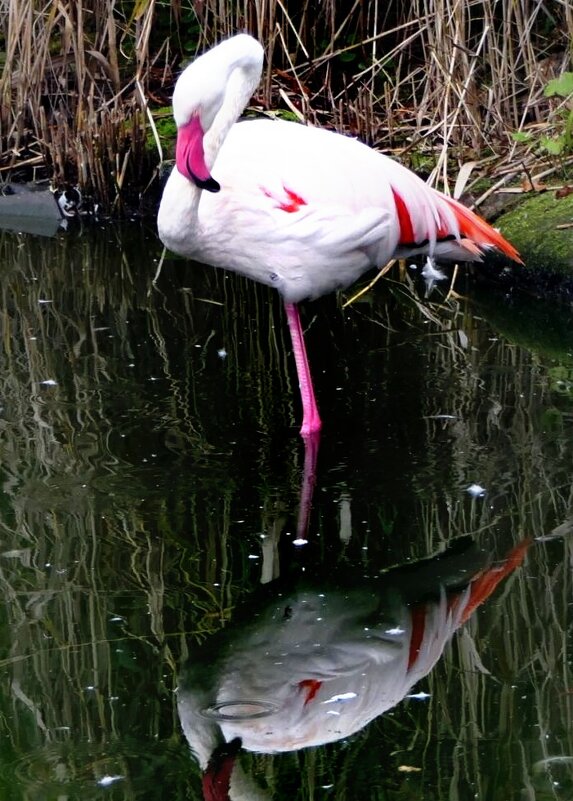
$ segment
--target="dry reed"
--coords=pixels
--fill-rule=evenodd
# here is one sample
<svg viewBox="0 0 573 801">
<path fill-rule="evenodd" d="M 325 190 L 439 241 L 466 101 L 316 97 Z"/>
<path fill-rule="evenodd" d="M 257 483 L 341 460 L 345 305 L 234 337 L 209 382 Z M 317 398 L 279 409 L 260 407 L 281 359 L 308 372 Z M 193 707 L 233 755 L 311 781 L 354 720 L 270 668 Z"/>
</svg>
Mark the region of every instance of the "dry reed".
<svg viewBox="0 0 573 801">
<path fill-rule="evenodd" d="M 379 147 L 400 152 L 443 184 L 466 162 L 493 155 L 531 164 L 535 159 L 531 142 L 517 153 L 511 134 L 529 128 L 538 135 L 563 125 L 562 99 L 548 99 L 542 93 L 548 81 L 569 67 L 573 34 L 573 7 L 566 1 L 415 0 L 406 4 L 393 0 L 383 6 L 374 0 L 313 4 L 283 0 L 194 3 L 190 0 L 119 2 L 112 0 L 63 0 L 49 5 L 36 0 L 0 0 L 0 37 L 4 40 L 5 56 L 0 84 L 0 140 L 2 147 L 0 170 L 5 177 L 49 176 L 55 184 L 76 183 L 110 208 L 135 197 L 145 188 L 161 156 L 149 129 L 148 109 L 168 105 L 174 78 L 185 58 L 227 35 L 246 29 L 266 44 L 267 64 L 256 102 L 267 108 L 294 109 L 310 122 L 348 131 Z"/>
</svg>

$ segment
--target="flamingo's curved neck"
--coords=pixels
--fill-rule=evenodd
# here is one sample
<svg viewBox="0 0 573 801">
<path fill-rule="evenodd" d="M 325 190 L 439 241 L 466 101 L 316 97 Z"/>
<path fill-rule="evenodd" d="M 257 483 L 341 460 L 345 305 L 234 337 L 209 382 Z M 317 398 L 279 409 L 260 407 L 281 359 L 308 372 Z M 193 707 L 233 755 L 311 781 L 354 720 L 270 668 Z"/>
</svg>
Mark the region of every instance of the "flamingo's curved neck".
<svg viewBox="0 0 573 801">
<path fill-rule="evenodd" d="M 224 98 L 212 124 L 205 134 L 204 141 L 205 162 L 210 169 L 214 167 L 217 155 L 232 125 L 236 122 L 251 98 L 259 83 L 261 72 L 260 63 L 254 63 L 247 58 L 229 64 Z"/>
</svg>

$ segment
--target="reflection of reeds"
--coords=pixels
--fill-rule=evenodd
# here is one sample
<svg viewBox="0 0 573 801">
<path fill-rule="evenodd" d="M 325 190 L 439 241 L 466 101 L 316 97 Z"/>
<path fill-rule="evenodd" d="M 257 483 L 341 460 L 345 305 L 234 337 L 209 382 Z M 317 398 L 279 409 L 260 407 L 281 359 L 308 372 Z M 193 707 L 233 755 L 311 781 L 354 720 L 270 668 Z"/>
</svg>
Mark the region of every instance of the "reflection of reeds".
<svg viewBox="0 0 573 801">
<path fill-rule="evenodd" d="M 488 799 L 548 797 L 567 798 L 573 781 L 571 765 L 572 741 L 571 666 L 568 637 L 571 543 L 567 540 L 537 544 L 531 552 L 529 566 L 515 574 L 496 602 L 490 603 L 457 635 L 455 646 L 427 680 L 431 697 L 427 714 L 413 715 L 418 729 L 412 750 L 399 749 L 399 758 L 408 762 L 416 752 L 426 785 L 438 788 L 436 796 L 462 800 L 476 794 Z M 510 537 L 540 537 L 571 514 L 571 470 L 570 405 L 551 380 L 550 370 L 558 354 L 546 361 L 500 338 L 494 338 L 466 306 L 434 327 L 435 344 L 425 373 L 426 391 L 419 393 L 420 413 L 427 420 L 424 441 L 426 471 L 417 468 L 412 488 L 428 549 L 466 532 L 476 532 L 487 548 Z M 484 499 L 472 499 L 463 492 L 475 480 L 486 488 Z M 569 363 L 568 342 L 564 342 L 563 363 Z M 439 744 L 439 758 L 431 744 Z M 451 472 L 444 482 L 444 467 Z"/>
<path fill-rule="evenodd" d="M 45 734 L 63 726 L 75 731 L 102 730 L 113 736 L 116 714 L 110 699 L 121 691 L 115 684 L 119 668 L 146 659 L 150 648 L 161 654 L 161 664 L 175 671 L 176 661 L 165 638 L 165 617 L 171 629 L 203 636 L 227 618 L 238 568 L 229 557 L 228 539 L 233 507 L 242 484 L 231 474 L 221 482 L 227 459 L 220 442 L 214 457 L 207 411 L 213 395 L 201 386 L 209 383 L 205 362 L 216 357 L 216 345 L 225 345 L 228 354 L 217 379 L 232 393 L 249 375 L 248 393 L 264 433 L 273 391 L 270 371 L 223 367 L 240 362 L 237 356 L 243 328 L 261 349 L 256 326 L 221 326 L 223 307 L 197 300 L 184 288 L 151 290 L 153 243 L 148 262 L 141 268 L 141 252 L 150 250 L 150 235 L 145 231 L 130 240 L 132 251 L 120 249 L 113 228 L 97 239 L 69 236 L 43 243 L 5 234 L 0 241 L 0 259 L 5 266 L 2 292 L 3 390 L 3 488 L 7 501 L 2 523 L 3 539 L 10 542 L 3 564 L 2 583 L 9 610 L 12 644 L 3 654 L 5 667 L 13 671 L 13 687 L 19 699 L 32 674 L 48 705 L 34 715 Z M 176 489 L 161 481 L 163 468 L 153 463 L 156 454 L 179 465 L 180 483 Z M 202 296 L 218 295 L 227 302 L 225 284 L 206 271 Z M 172 570 L 181 575 L 182 595 L 165 599 L 165 576 Z M 216 315 L 219 341 L 210 348 L 209 319 Z M 149 631 L 141 631 L 137 609 L 149 608 Z M 179 567 L 178 546 L 194 555 Z M 54 682 L 49 662 L 54 657 L 59 664 Z M 275 332 L 268 326 L 274 354 L 278 354 Z M 91 719 L 90 703 L 97 707 L 97 721 Z M 140 468 L 151 482 L 145 490 Z M 238 424 L 227 414 L 230 432 Z M 140 431 L 149 427 L 143 447 Z M 145 511 L 153 506 L 152 525 Z M 168 541 L 175 550 L 165 553 Z"/>
<path fill-rule="evenodd" d="M 166 743 L 178 730 L 172 693 L 186 649 L 229 621 L 234 604 L 258 581 L 259 532 L 268 532 L 276 520 L 294 521 L 300 466 L 280 308 L 266 289 L 175 261 L 164 266 L 158 288 L 151 288 L 158 251 L 153 233 L 136 227 L 125 236 L 114 230 L 42 241 L 5 234 L 0 237 L 2 370 L 2 469 L 0 581 L 3 595 L 2 714 L 12 753 L 2 752 L 8 775 L 11 762 L 33 762 L 52 781 L 55 763 L 85 786 L 102 774 L 138 774 L 128 744 Z M 455 536 L 469 532 L 498 554 L 508 542 L 545 533 L 570 514 L 571 420 L 567 397 L 555 391 L 543 359 L 499 338 L 464 304 L 427 316 L 382 290 L 341 315 L 330 300 L 305 309 L 310 346 L 327 368 L 318 389 L 328 410 L 311 535 L 320 539 L 320 559 L 364 564 L 370 572 L 435 551 Z M 567 652 L 570 544 L 555 541 L 533 546 L 526 564 L 466 627 L 426 685 L 433 695 L 426 706 L 410 701 L 346 744 L 284 757 L 244 756 L 244 766 L 281 794 L 302 771 L 300 797 L 311 799 L 319 784 L 336 783 L 338 796 L 352 797 L 357 775 L 376 792 L 439 787 L 439 797 L 466 798 L 470 785 L 496 801 L 520 797 L 506 788 L 546 782 L 550 768 L 533 775 L 531 763 L 571 752 L 571 673 Z M 344 492 L 355 524 L 349 544 L 338 545 L 337 503 Z M 489 786 L 489 740 L 504 737 L 498 788 Z M 474 480 L 488 489 L 485 498 L 471 498 L 464 490 Z M 182 772 L 170 780 L 179 787 L 186 783 Z M 547 409 L 559 423 L 547 429 Z M 422 768 L 420 773 L 400 773 L 400 767 Z"/>
</svg>

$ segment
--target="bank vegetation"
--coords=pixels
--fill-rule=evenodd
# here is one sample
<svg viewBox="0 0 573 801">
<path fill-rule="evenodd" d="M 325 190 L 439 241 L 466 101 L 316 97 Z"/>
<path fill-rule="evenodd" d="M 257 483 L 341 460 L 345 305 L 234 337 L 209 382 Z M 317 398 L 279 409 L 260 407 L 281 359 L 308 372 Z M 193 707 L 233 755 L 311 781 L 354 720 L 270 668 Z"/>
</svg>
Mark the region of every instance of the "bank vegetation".
<svg viewBox="0 0 573 801">
<path fill-rule="evenodd" d="M 267 59 L 262 82 L 253 101 L 254 107 L 344 131 L 396 156 L 452 191 L 465 185 L 477 197 L 514 181 L 531 190 L 549 174 L 566 171 L 573 148 L 570 78 L 573 6 L 569 0 L 397 0 L 352 0 L 315 2 L 290 0 L 93 0 L 0 0 L 1 75 L 0 80 L 0 177 L 2 181 L 49 179 L 57 187 L 77 185 L 109 212 L 153 206 L 158 189 L 161 164 L 170 157 L 174 134 L 169 107 L 174 82 L 182 66 L 194 55 L 225 36 L 246 29 L 265 44 Z"/>
</svg>

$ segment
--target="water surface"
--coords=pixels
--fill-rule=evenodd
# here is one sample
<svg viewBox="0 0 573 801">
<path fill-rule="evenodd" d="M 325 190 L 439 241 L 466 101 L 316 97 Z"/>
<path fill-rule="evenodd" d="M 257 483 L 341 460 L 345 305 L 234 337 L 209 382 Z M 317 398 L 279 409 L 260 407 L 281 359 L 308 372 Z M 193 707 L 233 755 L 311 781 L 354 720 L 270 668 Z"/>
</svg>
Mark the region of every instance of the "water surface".
<svg viewBox="0 0 573 801">
<path fill-rule="evenodd" d="M 467 564 L 468 575 L 498 563 L 520 543 L 532 541 L 526 556 L 456 632 L 430 674 L 421 678 L 405 699 L 360 730 L 328 744 L 275 754 L 239 753 L 246 798 L 303 799 L 570 799 L 573 786 L 573 680 L 571 674 L 571 497 L 573 422 L 573 326 L 568 315 L 551 305 L 459 284 L 460 299 L 441 307 L 413 301 L 403 285 L 387 282 L 346 310 L 334 296 L 305 306 L 303 313 L 324 423 L 306 546 L 294 546 L 304 459 L 295 376 L 280 303 L 271 292 L 210 269 L 167 258 L 154 285 L 161 251 L 152 227 L 65 232 L 52 239 L 0 233 L 2 341 L 1 405 L 2 463 L 0 579 L 2 583 L 0 787 L 9 799 L 201 798 L 201 769 L 182 732 L 176 690 L 186 670 L 224 636 L 239 644 L 264 606 L 272 577 L 287 581 L 310 580 L 313 592 L 344 585 L 349 596 L 397 569 L 471 541 L 484 564 Z M 465 587 L 462 564 L 457 589 Z"/>
</svg>

